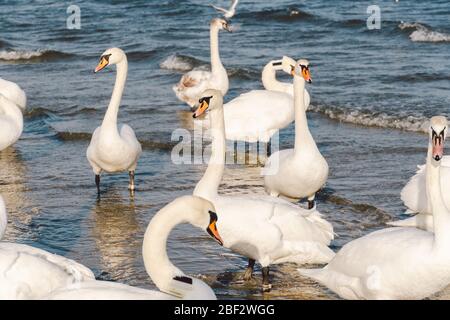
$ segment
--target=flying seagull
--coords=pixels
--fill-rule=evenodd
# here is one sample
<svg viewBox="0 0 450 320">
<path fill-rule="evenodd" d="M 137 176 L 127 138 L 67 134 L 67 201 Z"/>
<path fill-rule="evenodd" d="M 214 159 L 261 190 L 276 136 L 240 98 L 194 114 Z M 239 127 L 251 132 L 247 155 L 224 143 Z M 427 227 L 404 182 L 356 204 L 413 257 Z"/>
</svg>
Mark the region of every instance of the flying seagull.
<svg viewBox="0 0 450 320">
<path fill-rule="evenodd" d="M 220 7 L 214 6 L 216 5 L 211 5 L 213 8 L 222 13 L 223 13 L 223 15 L 226 19 L 230 19 L 235 15 L 236 11 L 236 7 L 239 1 L 240 0 L 231 0 L 231 5 L 229 9 L 228 10 Z"/>
</svg>

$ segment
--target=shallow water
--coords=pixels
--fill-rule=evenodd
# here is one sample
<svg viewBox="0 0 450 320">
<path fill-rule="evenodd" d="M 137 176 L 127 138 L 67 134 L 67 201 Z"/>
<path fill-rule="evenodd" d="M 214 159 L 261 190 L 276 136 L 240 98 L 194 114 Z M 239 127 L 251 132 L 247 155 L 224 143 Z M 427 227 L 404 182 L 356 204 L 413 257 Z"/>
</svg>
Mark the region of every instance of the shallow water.
<svg viewBox="0 0 450 320">
<path fill-rule="evenodd" d="M 6 240 L 30 244 L 75 259 L 93 269 L 98 278 L 149 288 L 153 287 L 143 267 L 141 248 L 144 231 L 154 213 L 177 196 L 190 194 L 205 169 L 205 165 L 174 165 L 171 160 L 171 150 L 178 141 L 171 141 L 172 130 L 192 127 L 191 116 L 186 107 L 177 100 L 171 89 L 185 71 L 206 65 L 209 60 L 208 22 L 215 12 L 203 1 L 78 1 L 82 14 L 82 30 L 65 29 L 66 6 L 56 1 L 43 0 L 33 6 L 23 1 L 5 1 L 0 4 L 0 76 L 18 83 L 26 90 L 29 99 L 23 136 L 15 146 L 0 153 L 0 193 L 4 196 L 10 216 Z M 260 87 L 260 70 L 268 61 L 285 55 L 309 58 L 314 82 L 309 88 L 312 98 L 309 125 L 321 151 L 330 163 L 330 179 L 318 199 L 318 208 L 333 225 L 338 236 L 332 246 L 337 250 L 348 241 L 383 227 L 386 222 L 400 216 L 405 209 L 400 199 L 400 190 L 425 158 L 427 138 L 423 133 L 427 118 L 436 114 L 448 115 L 450 76 L 450 42 L 447 21 L 450 11 L 447 1 L 435 1 L 431 4 L 387 1 L 379 1 L 382 12 L 382 29 L 375 31 L 366 30 L 366 1 L 278 1 L 274 4 L 250 0 L 240 2 L 238 15 L 231 21 L 239 29 L 234 34 L 220 34 L 222 60 L 230 75 L 230 89 L 227 100 L 245 91 Z M 294 265 L 276 266 L 273 271 L 274 291 L 263 296 L 259 289 L 260 278 L 249 284 L 242 284 L 239 278 L 246 264 L 245 259 L 221 248 L 200 231 L 188 226 L 181 226 L 172 233 L 169 243 L 169 254 L 174 263 L 187 273 L 204 277 L 214 288 L 220 298 L 335 299 L 336 295 L 297 275 Z M 96 75 L 92 73 L 101 53 L 110 46 L 119 46 L 128 53 L 129 73 L 119 118 L 133 127 L 144 149 L 137 171 L 137 192 L 132 198 L 127 190 L 128 178 L 127 174 L 105 175 L 102 179 L 102 197 L 98 202 L 93 175 L 85 156 L 91 133 L 100 124 L 110 97 L 115 74 L 113 69 Z M 223 193 L 264 193 L 259 167 L 234 165 L 227 168 L 221 189 Z M 293 145 L 293 125 L 281 132 L 281 149 Z M 293 7 L 300 11 L 293 15 Z M 436 298 L 446 297 L 446 292 Z"/>
</svg>

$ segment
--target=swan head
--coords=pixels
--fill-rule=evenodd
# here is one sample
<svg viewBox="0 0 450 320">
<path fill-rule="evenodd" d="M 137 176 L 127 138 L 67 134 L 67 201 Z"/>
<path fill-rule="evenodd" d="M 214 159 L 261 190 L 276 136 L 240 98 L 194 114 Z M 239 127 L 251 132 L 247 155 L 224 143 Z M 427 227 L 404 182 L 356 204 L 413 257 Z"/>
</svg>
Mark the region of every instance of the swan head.
<svg viewBox="0 0 450 320">
<path fill-rule="evenodd" d="M 6 231 L 7 223 L 7 214 L 5 204 L 3 199 L 1 195 L 0 198 L 0 241 L 4 235 Z"/>
<path fill-rule="evenodd" d="M 294 64 L 296 65 L 291 65 L 291 72 L 290 70 L 291 75 L 295 77 L 295 76 L 302 77 L 306 82 L 311 83 L 312 83 L 312 81 L 309 66 L 309 61 L 305 59 L 300 59 Z"/>
<path fill-rule="evenodd" d="M 295 66 L 296 62 L 295 60 L 287 56 L 282 56 L 284 57 L 280 60 L 275 60 L 268 63 L 267 67 L 271 67 L 272 69 L 278 71 L 278 70 L 282 71 L 281 70 L 289 74 L 291 74 L 292 70 L 292 66 Z"/>
<path fill-rule="evenodd" d="M 432 146 L 432 157 L 435 161 L 439 161 L 442 159 L 444 152 L 444 145 L 447 134 L 448 128 L 447 119 L 442 116 L 435 116 L 430 119 L 430 131 L 429 129 L 430 142 Z"/>
<path fill-rule="evenodd" d="M 100 60 L 97 66 L 94 71 L 94 73 L 96 73 L 102 70 L 108 66 L 111 65 L 117 64 L 125 60 L 126 59 L 126 55 L 124 51 L 122 49 L 118 48 L 111 48 L 107 50 L 101 55 Z"/>
<path fill-rule="evenodd" d="M 223 107 L 223 97 L 222 93 L 218 90 L 212 89 L 208 89 L 202 93 L 200 100 L 199 98 L 199 103 L 194 107 L 195 111 L 194 110 L 193 118 L 197 118 L 204 114 L 204 113 L 219 109 Z"/>
<path fill-rule="evenodd" d="M 224 19 L 220 18 L 215 18 L 211 20 L 210 24 L 211 28 L 215 28 L 219 30 L 225 30 L 229 32 L 232 32 L 232 29 L 228 22 Z"/>
<path fill-rule="evenodd" d="M 206 231 L 211 237 L 221 245 L 223 245 L 223 241 L 220 235 L 216 225 L 218 218 L 214 205 L 209 201 L 203 198 L 195 196 L 187 196 L 179 200 L 183 202 L 183 207 L 189 207 L 189 213 L 187 213 L 187 221 L 194 226 Z"/>
</svg>

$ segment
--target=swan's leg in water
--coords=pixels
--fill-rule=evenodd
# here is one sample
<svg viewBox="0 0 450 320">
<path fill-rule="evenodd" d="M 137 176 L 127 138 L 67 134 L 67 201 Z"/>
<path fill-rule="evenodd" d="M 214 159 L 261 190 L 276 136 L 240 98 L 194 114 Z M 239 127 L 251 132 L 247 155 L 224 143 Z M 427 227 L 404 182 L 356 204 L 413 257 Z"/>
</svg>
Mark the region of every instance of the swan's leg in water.
<svg viewBox="0 0 450 320">
<path fill-rule="evenodd" d="M 95 176 L 95 181 L 97 189 L 98 194 L 100 194 L 100 175 L 98 174 L 96 175 Z"/>
<path fill-rule="evenodd" d="M 129 183 L 129 189 L 130 191 L 134 191 L 135 189 L 135 171 L 129 171 L 130 182 Z"/>
<path fill-rule="evenodd" d="M 238 156 L 237 152 L 238 153 L 237 141 L 235 139 L 233 147 L 234 155 L 234 164 L 237 164 Z"/>
<path fill-rule="evenodd" d="M 255 262 L 255 260 L 251 259 L 249 259 L 248 266 L 244 274 L 243 280 L 247 281 L 251 280 L 253 274 Z"/>
<path fill-rule="evenodd" d="M 313 196 L 308 197 L 308 209 L 310 209 L 314 208 L 315 204 L 315 194 L 311 195 Z"/>
<path fill-rule="evenodd" d="M 272 286 L 270 283 L 269 276 L 269 267 L 264 267 L 262 268 L 263 284 L 263 292 L 268 292 L 271 290 Z"/>
</svg>

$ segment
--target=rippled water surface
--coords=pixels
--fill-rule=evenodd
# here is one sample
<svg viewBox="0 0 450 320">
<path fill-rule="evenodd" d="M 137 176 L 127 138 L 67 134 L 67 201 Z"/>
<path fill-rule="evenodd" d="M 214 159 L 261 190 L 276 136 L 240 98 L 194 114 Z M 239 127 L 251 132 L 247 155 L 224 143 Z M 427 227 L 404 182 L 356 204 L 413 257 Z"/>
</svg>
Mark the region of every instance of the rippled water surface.
<svg viewBox="0 0 450 320">
<path fill-rule="evenodd" d="M 204 165 L 174 165 L 171 160 L 171 149 L 178 141 L 171 141 L 171 133 L 178 128 L 192 128 L 192 119 L 187 107 L 177 100 L 171 88 L 186 70 L 207 65 L 209 60 L 209 20 L 216 14 L 206 1 L 112 1 L 77 1 L 82 13 L 82 30 L 69 30 L 65 27 L 67 4 L 59 1 L 42 0 L 38 1 L 1 1 L 0 6 L 0 77 L 20 83 L 29 96 L 23 136 L 14 146 L 0 153 L 0 192 L 5 198 L 10 216 L 6 240 L 30 244 L 75 259 L 93 269 L 98 278 L 149 288 L 153 287 L 143 267 L 141 248 L 144 230 L 155 212 L 178 195 L 190 194 L 205 169 Z M 448 2 L 379 1 L 382 17 L 381 30 L 370 31 L 366 27 L 367 1 L 261 1 L 241 0 L 237 16 L 232 20 L 237 32 L 220 34 L 222 60 L 230 75 L 230 89 L 226 101 L 245 91 L 261 87 L 260 71 L 268 61 L 285 55 L 309 58 L 314 82 L 309 88 L 312 98 L 309 125 L 321 151 L 327 159 L 331 168 L 328 184 L 318 199 L 319 209 L 334 226 L 338 236 L 332 245 L 336 251 L 348 241 L 383 227 L 384 223 L 400 216 L 404 209 L 398 193 L 425 157 L 427 139 L 423 132 L 428 117 L 439 114 L 449 115 L 450 94 L 450 35 Z M 274 291 L 263 296 L 259 291 L 260 277 L 250 284 L 241 284 L 240 277 L 246 264 L 245 259 L 221 248 L 200 231 L 189 226 L 180 226 L 171 234 L 168 251 L 174 263 L 187 273 L 204 277 L 213 287 L 220 298 L 323 299 L 338 298 L 327 290 L 297 275 L 295 265 L 276 266 L 273 271 Z M 93 174 L 84 155 L 92 132 L 100 124 L 109 101 L 115 74 L 114 69 L 94 75 L 92 71 L 102 51 L 113 46 L 121 47 L 128 53 L 129 73 L 119 118 L 133 127 L 144 149 L 137 171 L 137 192 L 133 198 L 128 194 L 128 174 L 106 175 L 102 181 L 102 198 L 97 201 Z M 264 193 L 259 166 L 235 166 L 227 167 L 221 189 L 223 193 Z M 294 135 L 292 125 L 281 132 L 281 148 L 292 147 Z M 447 297 L 442 292 L 437 298 Z"/>
</svg>

